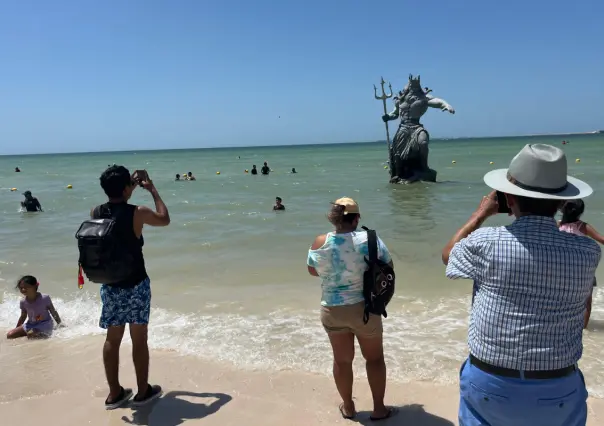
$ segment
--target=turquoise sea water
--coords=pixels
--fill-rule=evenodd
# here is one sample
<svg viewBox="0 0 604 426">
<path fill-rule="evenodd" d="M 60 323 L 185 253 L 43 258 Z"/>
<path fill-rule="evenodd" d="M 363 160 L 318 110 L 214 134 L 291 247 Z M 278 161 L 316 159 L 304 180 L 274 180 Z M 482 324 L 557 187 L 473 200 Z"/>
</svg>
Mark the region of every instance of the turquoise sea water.
<svg viewBox="0 0 604 426">
<path fill-rule="evenodd" d="M 466 354 L 465 342 L 471 283 L 446 281 L 439 254 L 443 246 L 488 191 L 481 178 L 489 169 L 505 167 L 525 143 L 545 142 L 560 146 L 568 153 L 570 173 L 594 186 L 595 194 L 586 201 L 585 220 L 604 232 L 604 136 L 589 136 L 480 139 L 462 139 L 431 142 L 430 166 L 438 171 L 438 184 L 390 185 L 384 163 L 387 157 L 384 144 L 358 144 L 257 148 L 107 153 L 0 157 L 0 329 L 14 327 L 19 315 L 15 281 L 20 274 L 34 274 L 42 284 L 41 290 L 50 294 L 69 327 L 57 333 L 56 339 L 75 339 L 103 332 L 97 326 L 100 309 L 97 285 L 87 283 L 83 291 L 77 288 L 77 251 L 74 233 L 91 208 L 105 200 L 97 178 L 108 164 L 123 164 L 132 170 L 146 168 L 169 208 L 173 223 L 166 229 L 145 229 L 145 255 L 153 288 L 153 309 L 150 330 L 150 346 L 234 363 L 243 367 L 330 371 L 329 346 L 318 320 L 320 283 L 306 273 L 306 252 L 316 234 L 331 230 L 325 216 L 331 200 L 347 195 L 360 203 L 363 224 L 375 228 L 392 252 L 397 273 L 397 293 L 385 324 L 388 363 L 393 380 L 418 380 L 455 381 L 456 367 Z M 591 331 L 586 333 L 583 364 L 593 394 L 604 397 L 604 296 L 596 295 Z M 29 188 L 46 209 L 43 214 L 19 213 L 20 194 Z M 269 177 L 244 174 L 244 170 L 267 161 L 274 171 Z M 174 175 L 191 171 L 198 177 L 196 182 L 174 182 Z M 288 211 L 276 213 L 271 211 L 275 196 L 282 197 Z M 149 194 L 137 189 L 133 202 L 151 205 Z M 510 221 L 506 216 L 489 221 L 492 225 Z M 599 281 L 604 282 L 604 275 L 598 270 Z M 299 174 L 287 173 L 294 166 Z M 571 141 L 562 147 L 562 139 Z M 22 173 L 12 171 L 18 166 Z"/>
</svg>

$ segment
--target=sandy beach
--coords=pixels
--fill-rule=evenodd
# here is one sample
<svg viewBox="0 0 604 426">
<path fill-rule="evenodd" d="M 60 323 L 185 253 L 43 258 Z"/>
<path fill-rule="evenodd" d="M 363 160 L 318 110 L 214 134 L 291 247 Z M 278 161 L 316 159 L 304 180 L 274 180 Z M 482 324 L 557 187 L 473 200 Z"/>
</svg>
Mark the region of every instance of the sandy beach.
<svg viewBox="0 0 604 426">
<path fill-rule="evenodd" d="M 47 423 L 64 426 L 108 426 L 130 424 L 154 426 L 207 425 L 309 426 L 332 424 L 374 424 L 369 419 L 371 404 L 370 392 L 364 377 L 358 377 L 355 388 L 356 403 L 359 414 L 355 423 L 342 419 L 338 410 L 339 399 L 331 377 L 293 371 L 255 371 L 238 369 L 226 363 L 209 362 L 192 356 L 183 356 L 169 351 L 154 351 L 151 355 L 151 381 L 164 387 L 164 397 L 145 408 L 135 410 L 128 406 L 114 411 L 105 411 L 103 406 L 106 390 L 101 359 L 102 337 L 75 340 L 71 345 L 53 345 L 50 351 L 28 362 L 20 362 L 18 355 L 24 349 L 22 345 L 2 345 L 2 355 L 15 366 L 0 379 L 0 417 L 4 426 L 35 426 Z M 379 425 L 445 426 L 457 425 L 458 390 L 456 385 L 445 386 L 422 382 L 389 385 L 387 392 L 387 404 L 398 408 L 397 415 Z M 130 344 L 122 346 L 121 377 L 123 386 L 132 386 L 135 380 L 130 357 Z M 604 421 L 604 399 L 589 399 L 589 425 L 594 426 Z M 47 342 L 23 342 L 34 348 Z"/>
</svg>

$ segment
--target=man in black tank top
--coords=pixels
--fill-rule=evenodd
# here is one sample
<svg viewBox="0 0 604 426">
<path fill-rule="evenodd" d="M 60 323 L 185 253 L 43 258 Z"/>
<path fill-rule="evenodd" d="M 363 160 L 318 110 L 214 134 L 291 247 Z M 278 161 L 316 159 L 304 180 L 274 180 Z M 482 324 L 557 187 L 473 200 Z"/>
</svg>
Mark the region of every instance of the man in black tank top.
<svg viewBox="0 0 604 426">
<path fill-rule="evenodd" d="M 152 182 L 144 171 L 135 174 L 143 177 L 135 181 L 128 170 L 122 166 L 112 165 L 100 176 L 100 184 L 108 198 L 108 202 L 94 208 L 91 212 L 91 218 L 110 217 L 115 221 L 116 232 L 123 240 L 123 247 L 131 261 L 132 269 L 127 278 L 117 283 L 101 286 L 102 311 L 99 325 L 108 331 L 103 349 L 103 360 L 110 393 L 105 402 L 106 409 L 115 409 L 125 404 L 133 395 L 132 390 L 123 388 L 119 380 L 119 351 L 126 324 L 129 324 L 133 348 L 133 357 L 137 379 L 138 391 L 133 402 L 134 406 L 142 405 L 162 395 L 161 387 L 150 385 L 148 380 L 149 366 L 149 353 L 147 341 L 147 328 L 149 319 L 151 298 L 150 281 L 146 271 L 143 253 L 144 240 L 142 234 L 143 226 L 167 226 L 170 222 L 168 210 Z M 128 201 L 137 185 L 141 186 L 151 194 L 155 203 L 155 210 L 142 206 L 130 205 Z"/>
</svg>

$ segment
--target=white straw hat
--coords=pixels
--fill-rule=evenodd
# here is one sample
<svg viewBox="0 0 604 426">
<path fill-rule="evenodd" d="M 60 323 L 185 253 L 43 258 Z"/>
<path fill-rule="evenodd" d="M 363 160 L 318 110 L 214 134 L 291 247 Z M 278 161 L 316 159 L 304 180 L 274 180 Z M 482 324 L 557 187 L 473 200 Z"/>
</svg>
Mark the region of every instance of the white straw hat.
<svg viewBox="0 0 604 426">
<path fill-rule="evenodd" d="M 567 175 L 567 160 L 563 151 L 556 147 L 545 144 L 527 144 L 512 160 L 508 169 L 500 169 L 491 171 L 484 176 L 484 182 L 491 188 L 504 193 L 531 198 L 568 200 L 584 198 L 592 194 L 593 190 L 587 183 Z"/>
</svg>

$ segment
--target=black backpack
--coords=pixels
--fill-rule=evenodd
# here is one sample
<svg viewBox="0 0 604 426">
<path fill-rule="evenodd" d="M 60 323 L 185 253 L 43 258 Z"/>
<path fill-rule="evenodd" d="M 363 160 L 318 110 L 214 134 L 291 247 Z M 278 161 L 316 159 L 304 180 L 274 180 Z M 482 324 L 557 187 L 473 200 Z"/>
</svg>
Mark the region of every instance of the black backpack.
<svg viewBox="0 0 604 426">
<path fill-rule="evenodd" d="M 363 318 L 365 325 L 369 319 L 369 314 L 382 315 L 386 318 L 387 316 L 386 307 L 394 295 L 395 287 L 395 274 L 393 268 L 388 264 L 378 259 L 378 255 L 377 236 L 375 230 L 371 230 L 365 227 L 361 227 L 367 232 L 369 256 L 365 258 L 368 268 L 364 275 L 364 285 L 363 292 L 365 301 L 364 318 Z"/>
<path fill-rule="evenodd" d="M 129 278 L 133 272 L 134 258 L 124 241 L 122 233 L 109 207 L 103 205 L 94 209 L 94 219 L 87 220 L 82 223 L 75 235 L 78 243 L 79 255 L 79 264 L 89 280 L 94 283 L 103 284 L 116 284 Z"/>
</svg>

